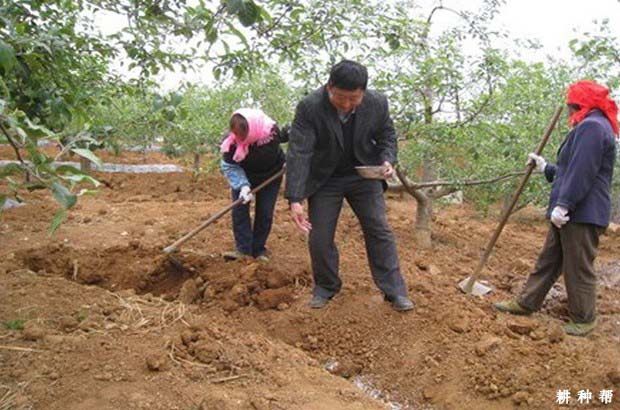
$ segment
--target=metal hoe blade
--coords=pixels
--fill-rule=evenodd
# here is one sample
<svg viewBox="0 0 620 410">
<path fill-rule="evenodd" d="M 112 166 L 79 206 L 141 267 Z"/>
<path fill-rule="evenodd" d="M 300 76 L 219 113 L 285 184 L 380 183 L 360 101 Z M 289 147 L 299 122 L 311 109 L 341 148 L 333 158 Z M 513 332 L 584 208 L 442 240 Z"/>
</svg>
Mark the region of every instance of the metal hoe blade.
<svg viewBox="0 0 620 410">
<path fill-rule="evenodd" d="M 474 281 L 470 285 L 471 277 L 469 277 L 459 282 L 458 287 L 465 293 L 470 294 L 476 296 L 483 296 L 489 293 L 493 290 L 491 287 L 484 284 L 479 281 Z"/>
</svg>

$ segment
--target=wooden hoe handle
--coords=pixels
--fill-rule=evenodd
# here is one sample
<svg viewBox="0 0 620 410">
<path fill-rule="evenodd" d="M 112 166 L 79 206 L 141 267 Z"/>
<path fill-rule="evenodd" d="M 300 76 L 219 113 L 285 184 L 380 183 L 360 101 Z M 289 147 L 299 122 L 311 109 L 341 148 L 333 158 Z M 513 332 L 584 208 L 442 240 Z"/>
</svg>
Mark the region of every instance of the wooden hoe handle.
<svg viewBox="0 0 620 410">
<path fill-rule="evenodd" d="M 501 233 L 518 200 L 526 185 L 536 164 L 527 164 L 526 172 L 523 177 L 520 186 L 514 194 L 511 202 L 508 208 L 506 208 L 502 216 L 499 224 L 495 230 L 487 245 L 486 249 L 476 269 L 469 279 L 465 286 L 464 292 L 471 294 L 474 285 L 486 263 L 491 253 L 493 248 Z M 551 120 L 546 129 L 541 141 L 535 151 L 536 155 L 540 155 L 543 149 L 547 143 L 552 132 L 555 127 L 564 107 L 560 105 L 556 110 Z"/>
<path fill-rule="evenodd" d="M 172 244 L 163 249 L 163 253 L 169 254 L 177 250 L 178 247 L 190 239 L 216 221 L 237 205 L 242 203 L 243 199 L 239 198 L 210 217 L 199 226 L 195 228 L 177 240 Z M 275 180 L 283 175 L 285 171 L 285 166 L 283 168 L 255 188 L 250 191 L 253 195 Z"/>
</svg>

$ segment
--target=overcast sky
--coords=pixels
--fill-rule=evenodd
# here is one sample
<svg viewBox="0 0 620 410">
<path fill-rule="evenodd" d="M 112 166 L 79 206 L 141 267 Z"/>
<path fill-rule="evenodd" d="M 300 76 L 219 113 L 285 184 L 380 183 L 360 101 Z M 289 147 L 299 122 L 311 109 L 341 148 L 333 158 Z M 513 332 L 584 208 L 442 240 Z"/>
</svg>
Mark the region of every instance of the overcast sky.
<svg viewBox="0 0 620 410">
<path fill-rule="evenodd" d="M 511 39 L 536 39 L 540 41 L 543 47 L 540 54 L 528 56 L 533 59 L 543 58 L 545 54 L 566 58 L 570 56 L 568 48 L 568 41 L 577 37 L 579 33 L 595 30 L 596 26 L 593 22 L 596 20 L 600 21 L 606 18 L 610 20 L 610 26 L 616 36 L 620 37 L 620 0 L 615 0 L 507 0 L 494 20 L 493 27 L 507 32 Z M 443 0 L 444 5 L 459 10 L 466 10 L 481 4 L 481 0 Z M 416 0 L 425 9 L 429 10 L 438 0 Z M 442 13 L 443 23 L 448 23 L 451 16 L 446 13 Z"/>
<path fill-rule="evenodd" d="M 514 48 L 512 41 L 516 39 L 532 39 L 540 41 L 543 48 L 537 53 L 529 53 L 521 58 L 532 60 L 543 60 L 547 54 L 557 58 L 569 58 L 568 41 L 586 31 L 594 31 L 596 27 L 593 21 L 608 18 L 614 35 L 620 38 L 620 0 L 507 0 L 494 20 L 493 27 L 508 32 L 510 40 L 503 47 Z M 183 80 L 194 82 L 206 77 L 203 71 L 202 75 L 191 73 L 185 74 L 167 73 L 160 79 L 165 89 L 177 88 Z M 481 0 L 443 0 L 444 6 L 459 10 L 472 10 L 481 4 Z M 422 14 L 428 13 L 439 0 L 417 0 L 416 4 L 420 4 Z M 441 13 L 435 22 L 440 29 L 443 24 L 449 25 L 455 17 L 448 13 Z M 100 25 L 104 31 L 109 32 L 111 27 L 118 27 L 118 22 L 111 19 L 100 19 Z"/>
<path fill-rule="evenodd" d="M 552 54 L 559 53 L 568 56 L 568 40 L 577 37 L 578 33 L 595 30 L 594 20 L 600 21 L 606 18 L 610 19 L 610 25 L 615 35 L 620 37 L 620 0 L 592 0 L 588 1 L 566 0 L 510 0 L 502 8 L 496 23 L 509 31 L 513 37 L 526 38 L 538 38 L 545 47 L 545 52 Z"/>
</svg>

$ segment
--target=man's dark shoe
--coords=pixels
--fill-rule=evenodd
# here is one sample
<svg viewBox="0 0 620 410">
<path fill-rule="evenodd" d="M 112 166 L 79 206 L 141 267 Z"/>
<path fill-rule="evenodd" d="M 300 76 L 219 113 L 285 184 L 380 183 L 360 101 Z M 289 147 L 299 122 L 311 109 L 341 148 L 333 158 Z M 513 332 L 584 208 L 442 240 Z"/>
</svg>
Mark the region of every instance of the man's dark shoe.
<svg viewBox="0 0 620 410">
<path fill-rule="evenodd" d="M 394 297 L 385 296 L 385 300 L 388 301 L 392 304 L 392 308 L 397 311 L 408 311 L 414 309 L 414 303 L 406 296 L 392 296 Z"/>
<path fill-rule="evenodd" d="M 330 298 L 326 298 L 319 295 L 313 295 L 309 303 L 308 304 L 309 307 L 313 309 L 319 309 L 323 308 L 330 302 Z"/>
</svg>

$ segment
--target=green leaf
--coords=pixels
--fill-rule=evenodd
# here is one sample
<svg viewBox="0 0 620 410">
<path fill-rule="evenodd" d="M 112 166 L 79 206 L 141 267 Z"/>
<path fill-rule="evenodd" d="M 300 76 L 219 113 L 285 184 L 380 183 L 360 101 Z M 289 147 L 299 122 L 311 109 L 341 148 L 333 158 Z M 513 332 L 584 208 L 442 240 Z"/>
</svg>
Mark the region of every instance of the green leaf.
<svg viewBox="0 0 620 410">
<path fill-rule="evenodd" d="M 240 39 L 243 43 L 245 47 L 250 48 L 250 46 L 245 36 L 241 31 L 236 28 L 234 24 L 228 21 L 226 21 L 226 23 L 230 31 Z"/>
<path fill-rule="evenodd" d="M 1 211 L 7 199 L 8 199 L 6 195 L 2 194 L 0 194 L 0 211 Z"/>
<path fill-rule="evenodd" d="M 397 50 L 400 46 L 401 45 L 400 40 L 397 36 L 390 36 L 388 39 L 388 45 L 390 46 L 391 50 Z"/>
<path fill-rule="evenodd" d="M 176 107 L 176 106 L 180 105 L 183 101 L 183 95 L 177 92 L 172 92 L 170 95 L 170 104 Z"/>
<path fill-rule="evenodd" d="M 218 36 L 218 32 L 217 28 L 213 25 L 213 21 L 209 21 L 205 26 L 204 31 L 205 29 L 205 34 L 206 38 L 209 43 L 213 43 L 217 40 Z"/>
<path fill-rule="evenodd" d="M 75 205 L 77 201 L 77 196 L 73 194 L 69 191 L 67 187 L 58 182 L 54 182 L 52 185 L 52 193 L 57 202 L 62 205 L 65 209 L 69 209 Z"/>
<path fill-rule="evenodd" d="M 29 132 L 28 134 L 32 137 L 36 138 L 43 137 L 54 137 L 55 134 L 44 126 L 33 123 L 29 118 L 25 118 L 24 120 L 26 127 Z"/>
<path fill-rule="evenodd" d="M 261 13 L 261 9 L 251 0 L 228 0 L 227 5 L 228 11 L 232 14 L 237 15 L 240 21 L 244 26 L 248 27 L 252 25 L 260 19 Z"/>
<path fill-rule="evenodd" d="M 25 147 L 30 157 L 30 160 L 37 166 L 43 166 L 47 164 L 51 164 L 54 160 L 50 157 L 49 157 L 42 152 L 39 152 L 38 149 L 34 143 L 30 143 Z"/>
<path fill-rule="evenodd" d="M 228 0 L 227 3 L 227 7 L 230 13 L 233 14 L 237 14 L 241 8 L 243 3 L 243 0 Z"/>
<path fill-rule="evenodd" d="M 252 1 L 243 1 L 243 6 L 238 13 L 238 17 L 241 23 L 246 27 L 251 26 L 259 20 L 260 14 L 260 8 Z"/>
<path fill-rule="evenodd" d="M 66 210 L 67 209 L 59 209 L 61 210 L 57 211 L 53 218 L 49 228 L 48 232 L 50 236 L 54 234 L 58 229 L 62 223 L 66 220 L 68 214 Z"/>
<path fill-rule="evenodd" d="M 61 165 L 56 168 L 57 175 L 58 174 L 65 174 L 80 175 L 85 174 L 80 170 L 72 166 L 68 165 Z"/>
<path fill-rule="evenodd" d="M 81 189 L 77 195 L 80 196 L 89 195 L 87 196 L 92 196 L 96 195 L 99 191 L 98 190 L 86 189 Z"/>
<path fill-rule="evenodd" d="M 30 192 L 37 190 L 47 189 L 48 188 L 46 184 L 38 182 L 36 183 L 28 183 L 24 185 L 24 188 Z"/>
<path fill-rule="evenodd" d="M 28 136 L 26 132 L 20 127 L 15 127 L 15 130 L 20 137 L 21 137 L 21 141 L 24 142 L 28 139 Z"/>
<path fill-rule="evenodd" d="M 7 164 L 6 166 L 2 167 L 0 167 L 0 178 L 5 178 L 5 177 L 24 173 L 25 171 L 23 167 L 18 164 Z"/>
<path fill-rule="evenodd" d="M 102 168 L 103 164 L 101 160 L 91 151 L 87 149 L 75 148 L 71 150 L 71 151 L 82 157 L 86 158 L 92 162 L 98 166 L 96 167 Z"/>
<path fill-rule="evenodd" d="M 84 174 L 69 174 L 71 175 L 62 176 L 63 179 L 69 181 L 73 184 L 84 183 L 89 183 L 95 186 L 96 187 L 100 185 L 100 182 L 98 181 L 94 178 L 88 175 Z M 78 196 L 80 195 L 79 193 Z"/>
<path fill-rule="evenodd" d="M 2 68 L 5 74 L 9 73 L 13 68 L 17 61 L 15 57 L 15 53 L 13 47 L 0 39 L 0 68 Z"/>
</svg>

